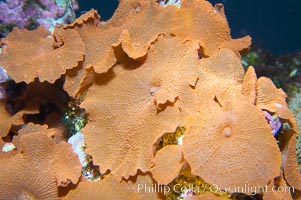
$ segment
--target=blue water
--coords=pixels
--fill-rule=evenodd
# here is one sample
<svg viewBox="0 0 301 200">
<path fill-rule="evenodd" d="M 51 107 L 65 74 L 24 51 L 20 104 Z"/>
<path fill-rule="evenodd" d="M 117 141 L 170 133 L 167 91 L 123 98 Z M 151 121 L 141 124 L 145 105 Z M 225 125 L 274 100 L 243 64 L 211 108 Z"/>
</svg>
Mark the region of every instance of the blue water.
<svg viewBox="0 0 301 200">
<path fill-rule="evenodd" d="M 300 24 L 301 16 L 301 0 L 289 0 L 285 1 L 281 0 L 210 0 L 211 3 L 223 3 L 225 6 L 226 15 L 231 29 L 232 37 L 235 38 L 243 36 L 248 34 L 252 36 L 254 45 L 255 44 L 274 54 L 280 55 L 281 54 L 293 53 L 297 51 L 301 51 L 301 22 Z M 87 11 L 93 8 L 97 9 L 103 20 L 107 20 L 111 17 L 118 5 L 118 0 L 91 0 L 87 1 L 83 0 L 79 0 L 80 5 L 80 9 L 79 13 L 83 11 Z"/>
</svg>

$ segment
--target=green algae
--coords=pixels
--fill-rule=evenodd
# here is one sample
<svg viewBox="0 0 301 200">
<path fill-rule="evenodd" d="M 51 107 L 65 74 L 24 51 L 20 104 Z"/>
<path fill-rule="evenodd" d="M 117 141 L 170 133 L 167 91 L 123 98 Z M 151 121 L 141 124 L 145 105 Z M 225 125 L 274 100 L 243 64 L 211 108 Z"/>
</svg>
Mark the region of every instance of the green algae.
<svg viewBox="0 0 301 200">
<path fill-rule="evenodd" d="M 177 145 L 178 143 L 180 138 L 184 135 L 185 129 L 184 127 L 177 127 L 176 131 L 171 133 L 165 133 L 161 138 L 157 146 L 157 147 L 156 151 L 160 150 L 162 148 L 167 145 Z"/>
<path fill-rule="evenodd" d="M 207 183 L 201 178 L 197 176 L 194 176 L 184 171 L 172 182 L 167 186 L 171 189 L 169 191 L 165 193 L 165 195 L 166 199 L 170 199 L 183 200 L 187 198 L 184 198 L 190 195 L 197 196 L 209 192 L 214 194 L 218 196 L 224 197 L 225 199 L 242 200 L 252 200 L 256 199 L 256 195 L 249 195 L 251 196 L 241 193 L 230 193 L 219 190 L 215 185 Z"/>
<path fill-rule="evenodd" d="M 67 129 L 67 137 L 69 138 L 81 130 L 87 123 L 87 118 L 85 110 L 79 107 L 80 103 L 80 100 L 72 99 L 69 103 L 67 112 L 65 112 L 64 117 L 63 115 L 62 121 L 65 126 Z"/>
</svg>

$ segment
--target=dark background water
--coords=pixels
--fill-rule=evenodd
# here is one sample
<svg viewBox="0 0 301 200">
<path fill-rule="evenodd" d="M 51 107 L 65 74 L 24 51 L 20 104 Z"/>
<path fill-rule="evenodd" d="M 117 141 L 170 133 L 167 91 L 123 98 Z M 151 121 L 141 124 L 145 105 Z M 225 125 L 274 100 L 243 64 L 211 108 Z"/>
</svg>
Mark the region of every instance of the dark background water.
<svg viewBox="0 0 301 200">
<path fill-rule="evenodd" d="M 232 37 L 235 38 L 247 35 L 247 34 L 251 35 L 254 44 L 274 54 L 278 55 L 282 54 L 293 53 L 297 51 L 301 51 L 301 0 L 285 0 L 287 1 L 279 0 L 209 0 L 212 4 L 223 3 L 225 7 L 226 14 L 231 30 Z M 118 5 L 119 0 L 78 0 L 80 5 L 80 9 L 77 13 L 90 10 L 91 8 L 95 8 L 99 13 L 103 20 L 108 20 L 113 14 Z"/>
</svg>

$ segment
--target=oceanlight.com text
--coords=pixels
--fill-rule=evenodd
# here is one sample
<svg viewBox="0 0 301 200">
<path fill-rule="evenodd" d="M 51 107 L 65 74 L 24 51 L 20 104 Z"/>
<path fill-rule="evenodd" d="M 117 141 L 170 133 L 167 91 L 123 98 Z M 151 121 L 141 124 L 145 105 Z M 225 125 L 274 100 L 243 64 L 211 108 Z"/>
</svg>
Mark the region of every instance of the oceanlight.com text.
<svg viewBox="0 0 301 200">
<path fill-rule="evenodd" d="M 259 186 L 261 185 L 255 186 L 250 186 L 249 184 L 245 184 L 244 186 L 235 187 L 225 186 L 219 186 L 216 184 L 211 184 L 209 187 L 210 192 L 216 193 L 220 192 L 233 193 L 239 193 L 252 194 L 252 195 L 265 193 L 274 192 L 289 193 L 293 193 L 294 191 L 294 187 L 286 186 Z"/>
<path fill-rule="evenodd" d="M 171 187 L 166 185 L 158 184 L 138 184 L 137 187 L 137 191 L 143 193 L 161 193 L 165 194 L 171 192 L 180 193 L 178 194 L 190 192 L 189 193 L 199 194 L 208 191 L 212 193 L 242 193 L 255 195 L 258 194 L 273 192 L 289 193 L 293 193 L 295 188 L 288 186 L 252 186 L 248 184 L 246 184 L 243 186 L 234 187 L 226 186 L 220 186 L 216 184 L 208 184 L 202 187 L 197 186 L 192 184 L 190 186 L 189 184 L 184 186 L 179 184 L 175 184 L 175 185 Z"/>
</svg>

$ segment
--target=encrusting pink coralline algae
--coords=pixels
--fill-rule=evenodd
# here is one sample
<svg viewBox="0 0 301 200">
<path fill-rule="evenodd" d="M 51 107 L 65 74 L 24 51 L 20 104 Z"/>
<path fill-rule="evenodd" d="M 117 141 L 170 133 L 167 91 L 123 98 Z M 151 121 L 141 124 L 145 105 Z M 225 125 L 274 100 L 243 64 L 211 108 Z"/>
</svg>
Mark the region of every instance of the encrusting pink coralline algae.
<svg viewBox="0 0 301 200">
<path fill-rule="evenodd" d="M 76 0 L 58 1 L 60 0 L 36 0 L 38 1 L 30 0 L 5 0 L 0 2 L 0 21 L 2 29 L 1 36 L 6 36 L 14 25 L 20 28 L 34 29 L 39 25 L 43 26 L 52 32 L 56 25 L 69 23 L 73 21 L 75 16 L 73 11 L 79 8 Z"/>
</svg>

